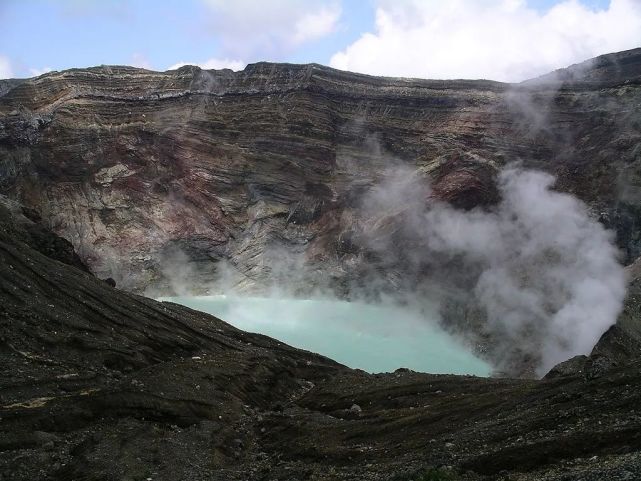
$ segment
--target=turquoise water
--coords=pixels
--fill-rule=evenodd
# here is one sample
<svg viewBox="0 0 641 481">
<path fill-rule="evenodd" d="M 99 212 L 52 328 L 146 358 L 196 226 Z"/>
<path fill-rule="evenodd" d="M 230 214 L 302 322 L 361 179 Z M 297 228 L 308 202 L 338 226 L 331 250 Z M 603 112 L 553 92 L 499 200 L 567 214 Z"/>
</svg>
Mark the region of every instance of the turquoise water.
<svg viewBox="0 0 641 481">
<path fill-rule="evenodd" d="M 399 307 L 386 307 L 362 303 L 331 300 L 306 300 L 219 296 L 197 296 L 193 297 L 168 297 L 160 299 L 181 304 L 191 308 L 212 314 L 243 330 L 267 335 L 293 346 L 322 354 L 350 367 L 362 369 L 369 372 L 387 372 L 403 367 L 418 371 L 436 373 L 469 374 L 488 377 L 492 367 L 476 357 L 453 338 L 424 318 L 430 315 Z"/>
</svg>

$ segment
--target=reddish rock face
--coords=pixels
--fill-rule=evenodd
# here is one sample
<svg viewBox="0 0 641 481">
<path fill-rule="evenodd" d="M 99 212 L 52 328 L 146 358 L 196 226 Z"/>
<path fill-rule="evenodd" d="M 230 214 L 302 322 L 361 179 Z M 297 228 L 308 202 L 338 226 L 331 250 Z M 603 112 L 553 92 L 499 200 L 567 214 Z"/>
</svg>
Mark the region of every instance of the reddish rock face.
<svg viewBox="0 0 641 481">
<path fill-rule="evenodd" d="M 417 171 L 432 190 L 425 201 L 442 200 L 464 209 L 490 205 L 499 199 L 493 178 L 500 167 L 514 160 L 558 175 L 557 188 L 574 193 L 590 204 L 617 233 L 619 242 L 629 259 L 641 253 L 638 218 L 641 183 L 639 173 L 641 134 L 639 71 L 641 50 L 601 57 L 594 65 L 571 69 L 518 86 L 486 81 L 433 81 L 368 77 L 314 65 L 252 64 L 241 72 L 201 70 L 193 66 L 162 73 L 123 67 L 102 67 L 51 73 L 32 80 L 3 85 L 0 100 L 0 191 L 38 211 L 53 230 L 71 241 L 89 267 L 101 277 L 111 277 L 125 289 L 167 291 L 178 266 L 193 287 L 209 286 L 220 273 L 221 259 L 231 264 L 232 282 L 249 287 L 270 276 L 268 257 L 281 248 L 298 256 L 296 261 L 323 269 L 323 277 L 338 285 L 372 260 L 360 242 L 363 228 L 386 224 L 387 211 L 364 223 L 361 204 L 385 172 L 399 168 Z M 386 266 L 401 273 L 403 266 Z"/>
<path fill-rule="evenodd" d="M 495 184 L 496 167 L 473 160 L 465 162 L 456 160 L 443 165 L 432 181 L 432 190 L 430 198 L 448 203 L 458 208 L 468 210 L 473 208 L 494 205 L 499 199 L 499 193 Z"/>
</svg>

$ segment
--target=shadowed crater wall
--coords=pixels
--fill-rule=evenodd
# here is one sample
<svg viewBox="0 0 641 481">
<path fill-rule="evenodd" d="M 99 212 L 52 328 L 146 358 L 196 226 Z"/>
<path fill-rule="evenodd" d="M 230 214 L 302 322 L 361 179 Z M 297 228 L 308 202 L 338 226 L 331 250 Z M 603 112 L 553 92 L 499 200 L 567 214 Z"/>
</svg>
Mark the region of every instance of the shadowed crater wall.
<svg viewBox="0 0 641 481">
<path fill-rule="evenodd" d="M 515 162 L 556 175 L 555 189 L 575 195 L 589 206 L 591 215 L 613 230 L 627 264 L 641 253 L 638 213 L 641 196 L 641 113 L 640 49 L 605 56 L 516 86 L 489 81 L 438 81 L 370 77 L 313 65 L 254 63 L 241 72 L 204 70 L 189 66 L 163 73 L 113 65 L 56 72 L 21 82 L 3 83 L 0 98 L 0 192 L 40 214 L 45 225 L 72 243 L 82 260 L 99 278 L 113 277 L 119 287 L 135 292 L 162 294 L 188 289 L 204 291 L 223 284 L 239 290 L 255 291 L 295 270 L 304 273 L 295 281 L 301 293 L 320 287 L 346 297 L 353 291 L 396 292 L 427 277 L 409 255 L 385 257 L 372 248 L 366 231 L 373 226 L 385 234 L 394 233 L 394 214 L 383 210 L 363 218 L 367 200 L 390 171 L 413 172 L 431 188 L 425 203 L 445 201 L 460 210 L 491 207 L 500 201 L 495 179 L 505 165 Z M 484 337 L 485 316 L 455 296 L 444 301 L 445 320 L 455 328 L 476 334 L 472 341 L 491 346 Z M 409 241 L 395 245 L 399 253 L 417 252 Z"/>
</svg>

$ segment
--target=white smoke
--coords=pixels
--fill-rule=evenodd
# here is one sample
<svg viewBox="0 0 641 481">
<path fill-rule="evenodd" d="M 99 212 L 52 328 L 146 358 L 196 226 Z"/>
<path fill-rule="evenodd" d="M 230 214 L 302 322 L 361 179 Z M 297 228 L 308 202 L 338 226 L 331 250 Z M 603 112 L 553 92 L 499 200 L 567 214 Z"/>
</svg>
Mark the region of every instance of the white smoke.
<svg viewBox="0 0 641 481">
<path fill-rule="evenodd" d="M 516 347 L 538 361 L 538 371 L 541 375 L 554 365 L 575 355 L 589 353 L 604 331 L 617 320 L 625 294 L 625 278 L 623 269 L 617 260 L 618 252 L 614 246 L 612 233 L 590 217 L 587 207 L 573 196 L 552 190 L 554 177 L 545 173 L 513 167 L 502 170 L 497 179 L 502 201 L 492 209 L 459 210 L 443 202 L 425 202 L 426 186 L 411 180 L 418 177 L 414 174 L 396 176 L 375 189 L 373 205 L 386 205 L 389 213 L 397 220 L 395 229 L 402 229 L 405 240 L 420 239 L 420 251 L 412 253 L 412 257 L 451 259 L 462 259 L 462 271 L 455 275 L 464 280 L 466 269 L 475 280 L 470 296 L 474 296 L 487 315 L 488 326 L 495 342 L 499 342 L 507 350 Z M 416 214 L 416 205 L 421 202 L 426 205 Z M 402 205 L 415 212 L 409 214 Z"/>
</svg>

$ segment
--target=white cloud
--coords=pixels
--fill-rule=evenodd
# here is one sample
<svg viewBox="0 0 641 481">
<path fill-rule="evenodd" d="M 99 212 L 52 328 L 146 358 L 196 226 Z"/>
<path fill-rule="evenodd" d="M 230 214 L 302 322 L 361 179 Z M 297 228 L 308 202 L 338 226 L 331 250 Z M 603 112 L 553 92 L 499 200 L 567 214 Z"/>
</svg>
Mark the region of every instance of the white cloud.
<svg viewBox="0 0 641 481">
<path fill-rule="evenodd" d="M 0 79 L 11 78 L 14 76 L 11 64 L 8 58 L 0 55 Z"/>
<path fill-rule="evenodd" d="M 45 67 L 40 69 L 34 68 L 30 68 L 29 71 L 31 77 L 36 77 L 52 71 L 52 67 Z"/>
<path fill-rule="evenodd" d="M 327 1 L 303 2 L 296 0 L 273 0 L 269 1 L 241 0 L 230 1 L 226 0 L 204 0 L 213 13 L 210 27 L 220 41 L 222 50 L 227 55 L 237 57 L 263 60 L 269 57 L 280 57 L 308 42 L 319 39 L 335 31 L 341 15 L 340 2 L 331 0 Z"/>
<path fill-rule="evenodd" d="M 187 65 L 194 65 L 198 66 L 203 69 L 213 69 L 217 70 L 224 69 L 230 69 L 236 71 L 244 69 L 246 65 L 246 63 L 240 60 L 220 59 L 211 58 L 203 62 L 185 62 L 181 61 L 168 67 L 168 70 L 173 70 L 181 67 Z"/>
<path fill-rule="evenodd" d="M 336 68 L 379 75 L 431 78 L 483 78 L 506 81 L 521 81 L 605 53 L 639 47 L 641 42 L 641 0 L 611 0 L 608 9 L 594 10 L 576 0 L 563 0 L 546 12 L 541 13 L 529 7 L 526 0 L 409 0 L 402 2 L 383 0 L 377 6 L 375 33 L 367 33 L 345 49 L 331 57 L 330 65 Z"/>
<path fill-rule="evenodd" d="M 333 32 L 340 17 L 340 8 L 335 5 L 333 6 L 326 6 L 315 12 L 305 14 L 296 21 L 294 31 L 290 41 L 295 45 L 301 44 L 307 41 L 314 40 L 325 36 Z"/>
<path fill-rule="evenodd" d="M 147 58 L 147 57 L 140 53 L 134 53 L 131 57 L 131 65 L 135 67 L 140 68 L 151 70 L 152 66 L 150 62 Z"/>
</svg>

